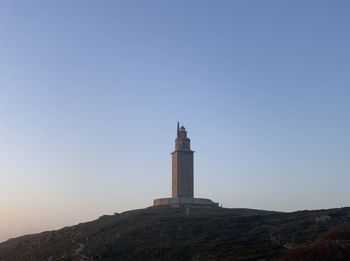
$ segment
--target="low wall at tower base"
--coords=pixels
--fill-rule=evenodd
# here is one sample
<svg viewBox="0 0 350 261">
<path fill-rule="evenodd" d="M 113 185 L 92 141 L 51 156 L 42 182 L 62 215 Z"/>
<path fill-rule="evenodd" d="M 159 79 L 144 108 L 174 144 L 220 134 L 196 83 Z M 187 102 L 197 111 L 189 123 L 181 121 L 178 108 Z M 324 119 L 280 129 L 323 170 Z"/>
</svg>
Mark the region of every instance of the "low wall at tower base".
<svg viewBox="0 0 350 261">
<path fill-rule="evenodd" d="M 204 208 L 215 208 L 219 207 L 219 204 L 209 199 L 201 198 L 159 198 L 154 200 L 154 202 L 153 206 L 159 206 L 180 207 L 185 207 Z"/>
</svg>

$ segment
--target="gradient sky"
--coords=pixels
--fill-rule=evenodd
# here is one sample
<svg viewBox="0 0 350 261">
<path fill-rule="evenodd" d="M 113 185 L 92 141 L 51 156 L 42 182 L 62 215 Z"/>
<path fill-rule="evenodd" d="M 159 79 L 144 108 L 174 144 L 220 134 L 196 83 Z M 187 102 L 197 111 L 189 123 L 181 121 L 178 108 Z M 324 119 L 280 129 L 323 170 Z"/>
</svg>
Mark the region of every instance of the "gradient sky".
<svg viewBox="0 0 350 261">
<path fill-rule="evenodd" d="M 350 1 L 203 1 L 78 1 L 26 1 L 2 0 L 0 6 L 0 241 L 18 235 L 52 229 L 94 219 L 101 215 L 150 206 L 154 198 L 169 196 L 171 191 L 171 158 L 178 120 L 186 126 L 195 152 L 195 196 L 210 198 L 226 207 L 242 207 L 286 211 L 350 206 Z"/>
</svg>

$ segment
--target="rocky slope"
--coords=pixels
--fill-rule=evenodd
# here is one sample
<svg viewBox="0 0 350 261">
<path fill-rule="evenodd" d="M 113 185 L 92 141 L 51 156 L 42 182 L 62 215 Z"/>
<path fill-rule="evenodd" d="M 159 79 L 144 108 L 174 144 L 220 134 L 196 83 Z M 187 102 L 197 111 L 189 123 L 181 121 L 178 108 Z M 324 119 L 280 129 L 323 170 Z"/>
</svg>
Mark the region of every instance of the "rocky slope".
<svg viewBox="0 0 350 261">
<path fill-rule="evenodd" d="M 350 224 L 350 208 L 346 208 L 311 211 L 301 211 L 290 213 L 284 213 L 245 209 L 227 209 L 223 208 L 213 209 L 176 209 L 157 207 L 146 208 L 108 216 L 103 216 L 94 221 L 53 231 L 11 239 L 0 244 L 0 261 L 57 260 L 173 260 L 179 261 L 184 260 L 278 260 L 287 249 L 299 249 L 300 245 L 310 243 L 330 229 L 340 224 Z"/>
</svg>

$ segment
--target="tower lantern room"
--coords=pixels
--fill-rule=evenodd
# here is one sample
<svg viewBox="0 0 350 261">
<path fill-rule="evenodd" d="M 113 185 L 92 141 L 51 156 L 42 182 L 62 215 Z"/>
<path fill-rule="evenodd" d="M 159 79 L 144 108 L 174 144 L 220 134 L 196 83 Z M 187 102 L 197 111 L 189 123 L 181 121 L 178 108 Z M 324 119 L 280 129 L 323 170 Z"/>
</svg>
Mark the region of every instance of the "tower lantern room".
<svg viewBox="0 0 350 261">
<path fill-rule="evenodd" d="M 190 146 L 190 140 L 191 139 L 187 138 L 187 132 L 184 126 L 181 126 L 181 128 L 179 128 L 179 122 L 178 124 L 177 133 L 177 137 L 175 141 L 175 151 L 178 150 L 191 151 Z"/>
</svg>

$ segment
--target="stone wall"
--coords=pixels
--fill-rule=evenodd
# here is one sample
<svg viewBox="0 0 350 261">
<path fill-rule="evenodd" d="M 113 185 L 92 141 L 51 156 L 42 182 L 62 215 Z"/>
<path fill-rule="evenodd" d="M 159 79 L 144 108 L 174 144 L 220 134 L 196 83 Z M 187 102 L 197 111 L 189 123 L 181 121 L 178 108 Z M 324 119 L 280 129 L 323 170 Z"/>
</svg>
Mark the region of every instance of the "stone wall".
<svg viewBox="0 0 350 261">
<path fill-rule="evenodd" d="M 194 179 L 193 175 L 194 171 L 193 156 L 193 151 L 184 151 L 178 150 L 172 153 L 172 198 L 194 198 Z"/>
</svg>

